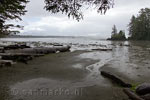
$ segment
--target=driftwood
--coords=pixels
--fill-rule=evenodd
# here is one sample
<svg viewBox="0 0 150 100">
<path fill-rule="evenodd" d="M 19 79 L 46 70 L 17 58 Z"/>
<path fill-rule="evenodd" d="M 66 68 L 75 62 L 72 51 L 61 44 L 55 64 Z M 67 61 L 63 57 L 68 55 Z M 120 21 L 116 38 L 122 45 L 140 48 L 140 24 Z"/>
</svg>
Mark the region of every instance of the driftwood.
<svg viewBox="0 0 150 100">
<path fill-rule="evenodd" d="M 64 52 L 70 51 L 70 48 L 72 47 L 68 46 L 55 46 L 53 47 L 57 50 L 55 51 Z"/>
<path fill-rule="evenodd" d="M 20 49 L 14 50 L 10 50 L 4 51 L 7 53 L 22 53 L 35 54 L 43 54 L 56 53 L 57 51 L 61 52 L 65 52 L 69 51 L 70 47 L 68 46 L 55 46 L 53 47 L 42 47 L 38 48 L 40 47 L 36 48 L 30 48 Z"/>
<path fill-rule="evenodd" d="M 103 49 L 105 48 L 101 49 L 103 48 L 96 48 L 98 49 L 93 49 L 91 50 L 103 51 L 112 51 L 112 49 L 107 48 Z"/>
<path fill-rule="evenodd" d="M 37 48 L 27 48 L 21 49 L 9 50 L 5 50 L 5 53 L 0 53 L 1 59 L 6 60 L 20 61 L 21 62 L 27 63 L 28 60 L 32 60 L 33 57 L 43 56 L 44 54 L 55 53 L 58 51 L 61 52 L 66 52 L 70 50 L 70 46 L 54 46 L 52 47 L 45 47 L 41 48 L 43 47 Z"/>
<path fill-rule="evenodd" d="M 4 46 L 4 50 L 17 49 L 29 48 L 31 47 L 24 44 L 15 44 L 17 45 L 12 45 Z"/>
<path fill-rule="evenodd" d="M 105 71 L 101 71 L 101 75 L 102 75 L 110 79 L 119 85 L 123 87 L 132 87 L 132 85 L 128 83 L 125 82 L 118 77 L 114 75 L 111 73 Z"/>
<path fill-rule="evenodd" d="M 45 56 L 42 54 L 37 54 L 25 53 L 0 53 L 0 56 L 34 56 L 36 57 L 41 56 Z"/>
<path fill-rule="evenodd" d="M 132 100 L 146 100 L 142 98 L 137 95 L 129 89 L 123 89 L 124 92 L 127 96 L 128 94 L 128 97 Z"/>
<path fill-rule="evenodd" d="M 22 53 L 22 54 L 24 53 L 27 54 L 25 53 L 30 54 L 42 54 L 55 53 L 56 51 L 56 49 L 52 48 L 26 48 L 24 49 L 10 50 L 4 51 L 7 53 Z"/>
<path fill-rule="evenodd" d="M 4 60 L 9 60 L 18 61 L 22 62 L 27 63 L 27 61 L 32 60 L 33 57 L 44 56 L 41 54 L 34 54 L 20 53 L 0 53 L 1 59 Z"/>
<path fill-rule="evenodd" d="M 64 46 L 61 44 L 53 44 L 53 46 Z"/>
<path fill-rule="evenodd" d="M 0 67 L 7 66 L 11 66 L 13 63 L 13 61 L 11 60 L 0 60 Z"/>
<path fill-rule="evenodd" d="M 4 47 L 0 47 L 0 53 L 4 53 Z"/>
</svg>

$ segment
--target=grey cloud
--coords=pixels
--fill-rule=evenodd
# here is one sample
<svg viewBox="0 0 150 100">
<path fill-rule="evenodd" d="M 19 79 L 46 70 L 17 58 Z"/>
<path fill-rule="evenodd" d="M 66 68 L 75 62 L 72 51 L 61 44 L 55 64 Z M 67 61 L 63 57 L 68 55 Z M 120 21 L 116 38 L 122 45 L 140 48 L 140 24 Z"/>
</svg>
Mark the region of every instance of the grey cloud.
<svg viewBox="0 0 150 100">
<path fill-rule="evenodd" d="M 136 15 L 141 8 L 147 7 L 150 5 L 150 1 L 148 0 L 115 0 L 115 7 L 107 11 L 106 15 L 97 14 L 96 11 L 92 10 L 88 10 L 84 12 L 84 20 L 82 20 L 79 22 L 75 21 L 77 20 L 68 19 L 67 16 L 60 14 L 56 14 L 56 15 L 48 13 L 43 9 L 44 5 L 44 0 L 31 0 L 31 1 L 27 6 L 28 13 L 23 17 L 23 22 L 19 23 L 25 26 L 24 31 L 23 30 L 21 34 L 36 35 L 85 35 L 85 36 L 89 35 L 93 36 L 96 35 L 102 37 L 109 37 L 111 32 L 112 27 L 115 23 L 118 28 L 118 30 L 125 30 L 127 33 L 125 34 L 128 34 L 127 29 L 127 26 L 132 15 L 134 14 Z"/>
</svg>

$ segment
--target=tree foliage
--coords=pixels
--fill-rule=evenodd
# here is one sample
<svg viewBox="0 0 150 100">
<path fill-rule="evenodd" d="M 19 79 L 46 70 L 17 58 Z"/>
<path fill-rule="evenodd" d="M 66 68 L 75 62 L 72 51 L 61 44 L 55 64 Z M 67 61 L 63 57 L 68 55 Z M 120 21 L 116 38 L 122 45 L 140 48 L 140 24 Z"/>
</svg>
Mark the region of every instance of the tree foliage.
<svg viewBox="0 0 150 100">
<path fill-rule="evenodd" d="M 110 39 L 107 40 L 126 40 L 125 33 L 123 30 L 120 30 L 118 34 L 117 29 L 115 25 L 114 25 L 112 29 L 112 34 Z"/>
<path fill-rule="evenodd" d="M 25 9 L 26 3 L 29 1 L 25 0 L 0 0 L 0 35 L 5 34 L 15 33 L 18 31 L 11 31 L 10 28 L 15 28 L 13 27 L 21 28 L 21 26 L 17 25 L 16 26 L 12 24 L 6 24 L 6 21 L 11 20 L 15 20 L 13 19 L 17 20 L 21 20 L 20 16 L 25 14 L 26 10 Z"/>
<path fill-rule="evenodd" d="M 88 7 L 90 6 L 94 6 L 96 7 L 98 12 L 105 13 L 110 7 L 111 6 L 113 5 L 114 1 L 115 0 L 45 0 L 46 5 L 45 8 L 46 10 L 51 12 L 52 13 L 59 13 L 57 12 L 65 13 L 65 14 L 69 16 L 67 17 L 72 17 L 79 21 L 81 19 L 83 19 L 82 8 L 84 5 L 88 5 Z"/>
<path fill-rule="evenodd" d="M 117 34 L 117 29 L 115 24 L 112 29 L 112 35 Z"/>
<path fill-rule="evenodd" d="M 150 40 L 150 9 L 148 8 L 144 8 L 146 9 L 141 9 L 139 13 L 136 17 L 134 16 L 133 15 L 128 26 L 129 27 L 129 31 L 130 39 L 137 40 Z"/>
<path fill-rule="evenodd" d="M 114 1 L 115 0 L 45 0 L 45 6 L 44 8 L 48 11 L 55 14 L 56 13 L 60 13 L 58 12 L 64 13 L 70 17 L 72 17 L 79 21 L 79 20 L 83 18 L 82 9 L 83 6 L 86 5 L 90 6 L 94 6 L 96 7 L 98 12 L 104 13 L 113 5 Z M 18 31 L 13 31 L 9 29 L 13 27 L 22 28 L 18 25 L 16 26 L 13 24 L 7 24 L 5 23 L 9 20 L 21 20 L 20 16 L 25 14 L 26 10 L 25 9 L 26 3 L 29 1 L 27 0 L 0 0 L 0 34 L 6 34 L 15 33 Z"/>
</svg>

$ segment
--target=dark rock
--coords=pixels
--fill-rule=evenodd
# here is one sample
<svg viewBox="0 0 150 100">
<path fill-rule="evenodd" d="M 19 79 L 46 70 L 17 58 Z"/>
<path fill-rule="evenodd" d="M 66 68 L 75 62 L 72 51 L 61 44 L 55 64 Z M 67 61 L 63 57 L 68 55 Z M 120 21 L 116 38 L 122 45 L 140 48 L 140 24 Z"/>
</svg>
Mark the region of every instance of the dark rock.
<svg viewBox="0 0 150 100">
<path fill-rule="evenodd" d="M 136 88 L 136 93 L 140 95 L 144 95 L 150 93 L 150 83 L 144 83 L 140 85 Z"/>
</svg>

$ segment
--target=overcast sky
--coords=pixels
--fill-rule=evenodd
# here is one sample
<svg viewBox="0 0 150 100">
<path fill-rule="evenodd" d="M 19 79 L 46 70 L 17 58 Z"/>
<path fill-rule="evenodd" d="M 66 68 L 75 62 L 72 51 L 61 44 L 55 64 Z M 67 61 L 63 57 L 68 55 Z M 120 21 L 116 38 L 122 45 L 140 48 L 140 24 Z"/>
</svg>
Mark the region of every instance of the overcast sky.
<svg viewBox="0 0 150 100">
<path fill-rule="evenodd" d="M 92 10 L 90 9 L 83 12 L 84 14 L 84 20 L 82 20 L 79 22 L 75 21 L 77 20 L 70 19 L 69 20 L 67 16 L 60 14 L 55 15 L 47 12 L 43 9 L 44 5 L 44 0 L 30 0 L 30 3 L 27 4 L 27 8 L 26 8 L 28 11 L 25 16 L 22 17 L 23 21 L 18 23 L 22 24 L 20 25 L 24 25 L 24 30 L 21 31 L 21 34 L 26 35 L 55 35 L 64 36 L 62 35 L 69 36 L 97 36 L 101 37 L 106 38 L 110 36 L 112 30 L 112 26 L 115 24 L 117 26 L 118 30 L 125 30 L 126 32 L 126 34 L 128 34 L 127 27 L 128 24 L 132 15 L 137 15 L 139 11 L 141 8 L 150 7 L 150 0 L 115 0 L 115 3 L 114 8 L 111 9 L 107 11 L 108 12 L 104 15 L 102 15 L 96 12 L 96 10 Z"/>
</svg>

